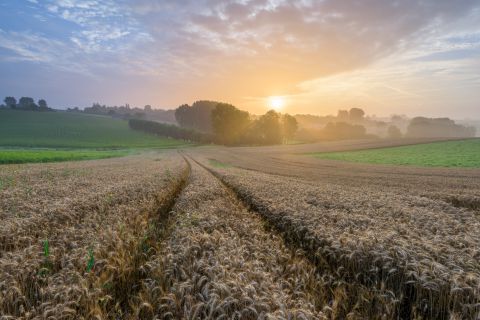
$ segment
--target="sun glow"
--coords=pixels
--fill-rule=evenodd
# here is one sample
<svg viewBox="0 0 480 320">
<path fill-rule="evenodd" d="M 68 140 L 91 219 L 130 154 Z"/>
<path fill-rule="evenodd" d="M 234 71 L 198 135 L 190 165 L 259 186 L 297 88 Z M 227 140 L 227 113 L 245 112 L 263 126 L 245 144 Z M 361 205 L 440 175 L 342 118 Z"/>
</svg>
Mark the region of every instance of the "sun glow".
<svg viewBox="0 0 480 320">
<path fill-rule="evenodd" d="M 271 96 L 273 97 L 269 97 L 269 107 L 275 110 L 275 111 L 279 111 L 284 107 L 285 103 L 283 97 L 277 96 Z"/>
</svg>

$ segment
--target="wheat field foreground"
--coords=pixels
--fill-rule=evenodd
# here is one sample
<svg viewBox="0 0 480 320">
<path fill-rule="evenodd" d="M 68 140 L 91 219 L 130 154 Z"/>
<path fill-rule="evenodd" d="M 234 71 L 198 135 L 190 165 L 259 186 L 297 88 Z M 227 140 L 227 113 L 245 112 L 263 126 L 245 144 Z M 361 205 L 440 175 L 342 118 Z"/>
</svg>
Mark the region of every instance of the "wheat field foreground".
<svg viewBox="0 0 480 320">
<path fill-rule="evenodd" d="M 479 208 L 480 172 L 474 169 L 396 168 L 317 159 L 283 150 L 236 148 L 207 147 L 128 156 L 121 158 L 49 164 L 0 165 L 0 308 L 3 319 L 477 319 L 480 311 L 480 221 Z"/>
</svg>

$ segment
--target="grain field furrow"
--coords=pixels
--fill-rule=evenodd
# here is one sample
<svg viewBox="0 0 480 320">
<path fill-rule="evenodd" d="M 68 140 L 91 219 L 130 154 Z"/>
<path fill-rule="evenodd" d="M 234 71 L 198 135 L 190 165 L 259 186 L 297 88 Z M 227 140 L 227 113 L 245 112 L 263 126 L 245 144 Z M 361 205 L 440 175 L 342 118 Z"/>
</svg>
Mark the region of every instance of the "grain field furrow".
<svg viewBox="0 0 480 320">
<path fill-rule="evenodd" d="M 281 237 L 267 228 L 259 216 L 247 210 L 222 183 L 196 163 L 192 163 L 192 174 L 189 183 L 180 196 L 174 208 L 176 222 L 170 238 L 166 239 L 160 246 L 160 250 L 148 265 L 148 276 L 143 283 L 143 287 L 133 302 L 137 307 L 136 317 L 144 319 L 209 319 L 214 318 L 237 319 L 322 319 L 338 311 L 321 304 L 321 296 L 328 293 L 320 291 L 320 283 L 331 280 L 321 278 L 301 250 L 292 251 L 284 245 Z"/>
</svg>

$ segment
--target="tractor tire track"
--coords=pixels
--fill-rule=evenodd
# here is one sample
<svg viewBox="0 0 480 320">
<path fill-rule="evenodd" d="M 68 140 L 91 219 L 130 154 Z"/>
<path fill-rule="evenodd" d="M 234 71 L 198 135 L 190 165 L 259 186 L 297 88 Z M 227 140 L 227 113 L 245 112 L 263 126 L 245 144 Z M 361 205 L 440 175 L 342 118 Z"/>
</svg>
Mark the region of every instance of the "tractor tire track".
<svg viewBox="0 0 480 320">
<path fill-rule="evenodd" d="M 175 225 L 169 237 L 159 244 L 160 249 L 146 267 L 148 275 L 143 282 L 143 287 L 134 300 L 135 312 L 132 316 L 142 319 L 280 319 L 327 319 L 333 314 L 318 301 L 326 300 L 320 296 L 327 293 L 319 291 L 320 286 L 325 280 L 318 277 L 314 267 L 301 250 L 291 250 L 285 246 L 282 238 L 270 229 L 258 215 L 249 211 L 222 182 L 190 158 L 192 170 L 189 182 L 178 198 L 173 210 Z"/>
</svg>

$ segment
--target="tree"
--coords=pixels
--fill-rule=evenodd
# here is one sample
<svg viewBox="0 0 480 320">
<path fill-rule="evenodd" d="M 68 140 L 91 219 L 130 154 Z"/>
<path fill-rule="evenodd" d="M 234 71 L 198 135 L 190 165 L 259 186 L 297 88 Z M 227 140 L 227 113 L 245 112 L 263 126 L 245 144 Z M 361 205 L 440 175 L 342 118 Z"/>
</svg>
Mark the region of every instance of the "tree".
<svg viewBox="0 0 480 320">
<path fill-rule="evenodd" d="M 335 140 L 354 139 L 358 139 L 366 137 L 366 130 L 364 126 L 360 125 L 351 124 L 343 122 L 329 122 L 321 132 L 321 138 L 327 140 Z"/>
<path fill-rule="evenodd" d="M 42 99 L 38 100 L 38 105 L 39 109 L 43 110 L 47 110 L 48 108 L 48 106 L 46 100 Z"/>
<path fill-rule="evenodd" d="M 285 140 L 292 140 L 295 134 L 298 129 L 298 124 L 296 118 L 286 113 L 283 117 L 283 135 Z"/>
<path fill-rule="evenodd" d="M 34 110 L 38 107 L 35 103 L 32 97 L 21 97 L 19 100 L 18 107 L 22 109 L 29 110 Z"/>
<path fill-rule="evenodd" d="M 388 137 L 393 139 L 397 139 L 402 137 L 402 133 L 400 129 L 397 126 L 393 125 L 389 125 L 387 133 L 388 133 Z"/>
<path fill-rule="evenodd" d="M 348 110 L 338 110 L 337 117 L 340 120 L 348 120 L 349 116 L 349 114 Z"/>
<path fill-rule="evenodd" d="M 187 110 L 191 107 L 187 104 L 184 104 L 180 106 L 175 110 L 175 117 L 178 124 L 182 127 L 188 127 L 190 123 L 189 114 L 189 110 Z"/>
<path fill-rule="evenodd" d="M 15 98 L 13 97 L 5 97 L 4 101 L 6 106 L 9 108 L 13 108 L 12 109 L 16 108 L 17 104 L 17 102 Z"/>
<path fill-rule="evenodd" d="M 349 112 L 349 119 L 353 121 L 355 121 L 362 120 L 365 114 L 365 113 L 362 109 L 358 108 L 351 108 Z"/>
<path fill-rule="evenodd" d="M 144 107 L 144 111 L 147 112 L 151 112 L 152 111 L 152 107 L 149 105 L 145 105 Z"/>
<path fill-rule="evenodd" d="M 238 143 L 242 135 L 250 122 L 250 116 L 248 112 L 239 110 L 235 106 L 224 103 L 218 103 L 211 113 L 213 131 L 218 142 L 227 145 Z"/>
<path fill-rule="evenodd" d="M 280 114 L 274 111 L 275 110 L 270 110 L 265 114 L 260 117 L 257 121 L 257 125 L 256 126 L 258 131 L 260 143 L 265 144 L 277 144 L 281 143 L 283 139 L 281 122 L 280 121 Z"/>
<path fill-rule="evenodd" d="M 182 105 L 176 109 L 175 113 L 175 117 L 180 126 L 187 128 L 198 130 L 198 131 L 212 133 L 212 119 L 211 114 L 213 110 L 219 102 L 202 100 L 194 102 L 192 106 L 186 104 Z"/>
<path fill-rule="evenodd" d="M 407 128 L 406 136 L 409 137 L 475 137 L 475 127 L 469 127 L 454 123 L 456 122 L 448 118 L 436 118 L 414 117 L 410 122 Z"/>
</svg>

